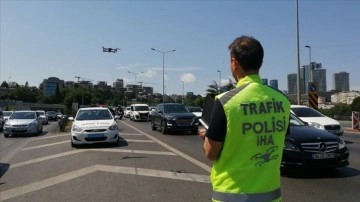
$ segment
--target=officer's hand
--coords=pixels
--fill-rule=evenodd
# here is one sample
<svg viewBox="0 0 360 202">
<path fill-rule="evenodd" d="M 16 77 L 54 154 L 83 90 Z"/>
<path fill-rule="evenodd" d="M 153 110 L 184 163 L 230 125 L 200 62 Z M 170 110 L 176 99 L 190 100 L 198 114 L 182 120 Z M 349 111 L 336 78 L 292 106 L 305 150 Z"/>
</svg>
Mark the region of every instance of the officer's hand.
<svg viewBox="0 0 360 202">
<path fill-rule="evenodd" d="M 198 130 L 198 134 L 200 138 L 204 140 L 205 139 L 206 129 L 205 128 L 201 128 Z"/>
</svg>

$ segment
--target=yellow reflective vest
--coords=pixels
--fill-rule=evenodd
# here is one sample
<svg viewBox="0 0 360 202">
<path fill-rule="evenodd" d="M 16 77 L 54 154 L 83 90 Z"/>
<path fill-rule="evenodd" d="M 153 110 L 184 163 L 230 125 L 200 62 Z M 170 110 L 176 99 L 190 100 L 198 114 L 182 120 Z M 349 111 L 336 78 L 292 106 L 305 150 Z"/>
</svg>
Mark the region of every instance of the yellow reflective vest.
<svg viewBox="0 0 360 202">
<path fill-rule="evenodd" d="M 213 187 L 213 201 L 278 201 L 281 199 L 280 186 L 280 167 L 284 142 L 285 137 L 289 122 L 290 110 L 290 103 L 285 95 L 278 91 L 266 85 L 264 85 L 258 75 L 250 75 L 240 80 L 235 89 L 224 93 L 217 97 L 223 106 L 227 121 L 227 131 L 220 157 L 214 162 L 211 173 L 211 179 Z"/>
</svg>

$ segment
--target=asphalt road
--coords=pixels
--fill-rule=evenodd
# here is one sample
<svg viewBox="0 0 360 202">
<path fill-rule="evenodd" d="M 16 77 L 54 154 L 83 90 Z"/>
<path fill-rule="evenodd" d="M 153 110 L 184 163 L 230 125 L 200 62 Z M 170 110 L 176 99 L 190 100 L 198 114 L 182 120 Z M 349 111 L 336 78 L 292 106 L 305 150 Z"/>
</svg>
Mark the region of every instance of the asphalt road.
<svg viewBox="0 0 360 202">
<path fill-rule="evenodd" d="M 56 121 L 45 127 L 42 135 L 34 137 L 18 138 L 5 138 L 0 135 L 0 201 L 132 201 L 136 202 L 149 201 L 211 201 L 211 185 L 209 181 L 209 172 L 212 164 L 204 157 L 201 147 L 202 141 L 196 136 L 185 133 L 170 135 L 164 135 L 157 131 L 152 131 L 149 122 L 131 122 L 128 118 L 117 122 L 120 124 L 122 141 L 115 147 L 106 145 L 90 146 L 75 149 L 70 147 L 70 132 L 59 133 Z M 350 166 L 338 169 L 332 172 L 299 171 L 290 173 L 282 177 L 282 201 L 358 201 L 360 182 L 360 133 L 345 132 L 344 138 L 350 150 Z"/>
</svg>

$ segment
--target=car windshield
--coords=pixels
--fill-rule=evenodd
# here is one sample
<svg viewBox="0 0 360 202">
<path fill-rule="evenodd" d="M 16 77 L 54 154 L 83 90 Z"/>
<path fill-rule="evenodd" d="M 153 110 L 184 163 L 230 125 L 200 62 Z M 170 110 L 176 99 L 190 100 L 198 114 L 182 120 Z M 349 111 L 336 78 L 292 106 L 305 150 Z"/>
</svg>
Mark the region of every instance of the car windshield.
<svg viewBox="0 0 360 202">
<path fill-rule="evenodd" d="M 310 108 L 300 107 L 296 108 L 298 107 L 292 107 L 291 109 L 295 114 L 296 115 L 299 117 L 324 117 L 324 115 L 314 109 Z"/>
<path fill-rule="evenodd" d="M 301 120 L 297 117 L 295 115 L 291 114 L 290 117 L 290 126 L 305 126 L 306 124 Z"/>
<path fill-rule="evenodd" d="M 39 115 L 45 115 L 45 112 L 42 112 L 41 111 L 37 112 Z"/>
<path fill-rule="evenodd" d="M 10 116 L 13 112 L 4 111 L 3 114 L 3 116 Z"/>
<path fill-rule="evenodd" d="M 164 112 L 167 113 L 184 113 L 189 112 L 185 106 L 183 105 L 164 105 Z"/>
<path fill-rule="evenodd" d="M 135 106 L 134 109 L 136 111 L 149 111 L 149 107 L 147 106 Z"/>
<path fill-rule="evenodd" d="M 113 119 L 113 118 L 109 112 L 109 110 L 80 110 L 77 115 L 76 118 L 76 120 L 106 120 Z"/>
<path fill-rule="evenodd" d="M 191 112 L 202 112 L 202 109 L 199 107 L 188 107 L 188 110 Z"/>
<path fill-rule="evenodd" d="M 47 113 L 46 111 L 46 114 L 51 115 L 56 115 L 56 112 L 52 111 L 48 111 Z"/>
<path fill-rule="evenodd" d="M 36 117 L 34 112 L 16 112 L 12 114 L 9 118 L 10 119 L 35 119 Z"/>
</svg>

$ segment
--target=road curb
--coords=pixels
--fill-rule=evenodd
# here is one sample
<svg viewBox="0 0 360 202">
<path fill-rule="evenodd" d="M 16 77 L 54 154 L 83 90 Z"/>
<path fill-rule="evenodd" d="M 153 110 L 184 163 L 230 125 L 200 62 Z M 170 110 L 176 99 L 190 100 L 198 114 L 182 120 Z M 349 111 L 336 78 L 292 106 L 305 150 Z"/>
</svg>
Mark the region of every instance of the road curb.
<svg viewBox="0 0 360 202">
<path fill-rule="evenodd" d="M 347 132 L 351 132 L 360 133 L 360 129 L 347 128 L 343 129 Z"/>
</svg>

